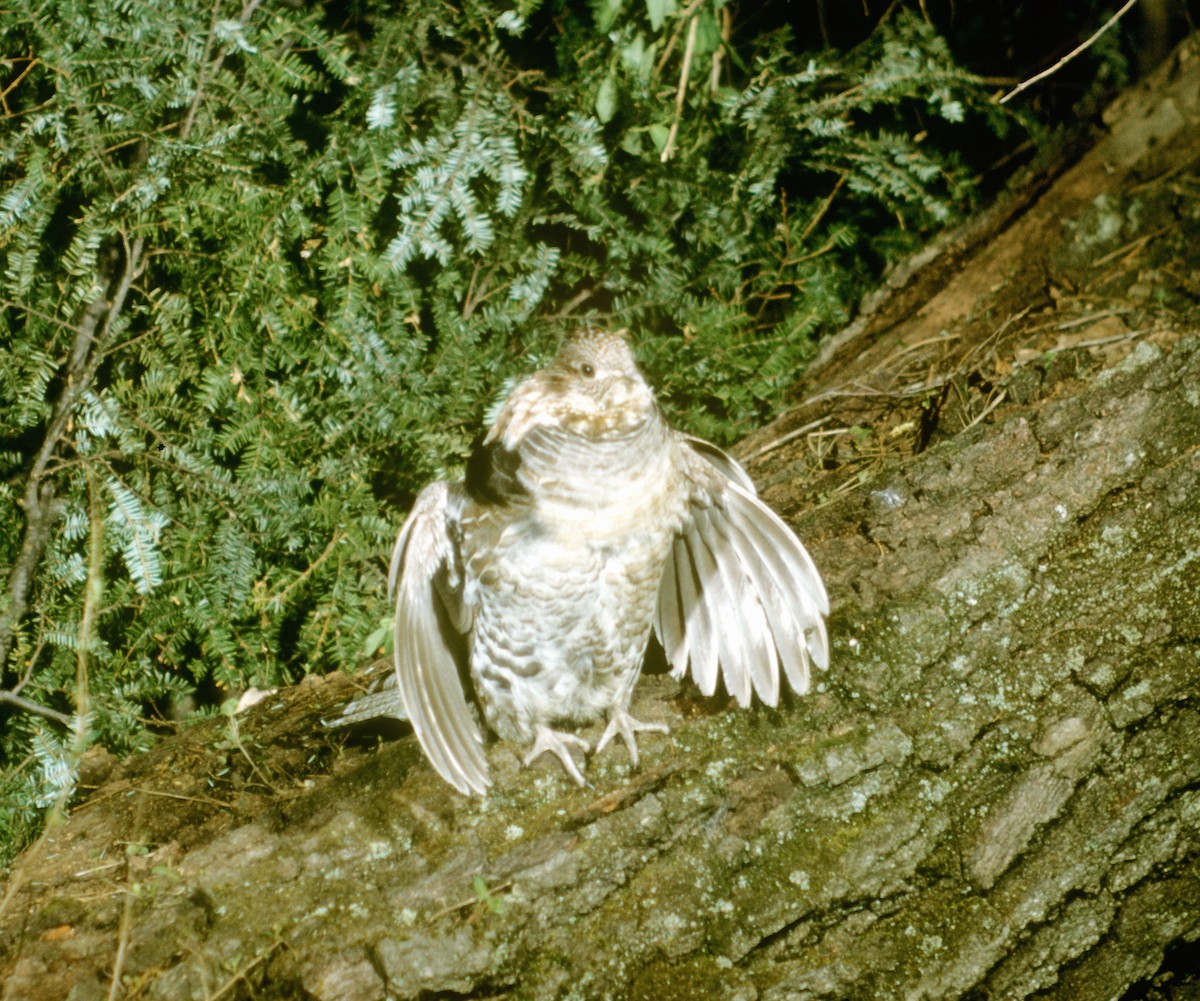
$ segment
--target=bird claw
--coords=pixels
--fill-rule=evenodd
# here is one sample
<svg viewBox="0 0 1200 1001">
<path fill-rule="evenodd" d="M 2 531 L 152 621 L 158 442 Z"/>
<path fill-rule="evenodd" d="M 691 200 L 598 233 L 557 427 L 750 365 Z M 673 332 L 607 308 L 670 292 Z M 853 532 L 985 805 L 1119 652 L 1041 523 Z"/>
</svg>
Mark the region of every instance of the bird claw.
<svg viewBox="0 0 1200 1001">
<path fill-rule="evenodd" d="M 523 760 L 523 766 L 528 767 L 544 753 L 550 753 L 556 756 L 572 779 L 580 786 L 589 785 L 570 753 L 567 744 L 579 747 L 585 754 L 591 749 L 587 740 L 569 732 L 556 731 L 544 725 L 538 725 L 535 740 L 529 752 Z"/>
<path fill-rule="evenodd" d="M 635 768 L 640 760 L 636 741 L 636 733 L 643 732 L 669 733 L 669 727 L 662 723 L 648 723 L 637 720 L 624 710 L 618 709 L 611 717 L 607 727 L 597 744 L 596 753 L 598 753 L 618 734 L 622 737 L 629 751 L 632 764 Z"/>
</svg>

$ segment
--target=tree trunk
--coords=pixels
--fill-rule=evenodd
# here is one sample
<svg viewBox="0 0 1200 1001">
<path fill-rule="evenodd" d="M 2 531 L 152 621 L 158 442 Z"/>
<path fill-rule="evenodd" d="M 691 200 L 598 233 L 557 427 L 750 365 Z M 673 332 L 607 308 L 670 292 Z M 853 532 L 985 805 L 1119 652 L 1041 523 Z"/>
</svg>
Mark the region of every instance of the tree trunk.
<svg viewBox="0 0 1200 1001">
<path fill-rule="evenodd" d="M 312 678 L 235 718 L 202 721 L 122 765 L 98 752 L 87 760 L 93 792 L 13 867 L 0 920 L 3 999 L 105 998 L 114 969 L 132 998 L 380 999 L 417 997 L 846 999 L 1079 998 L 1197 997 L 1168 979 L 1187 970 L 1200 918 L 1200 340 L 1183 335 L 1200 295 L 1194 248 L 1200 244 L 1200 48 L 1194 39 L 1109 113 L 1109 133 L 1037 198 L 1014 198 L 904 272 L 810 373 L 802 406 L 741 448 L 767 499 L 794 521 L 831 586 L 833 665 L 814 693 L 776 710 L 741 711 L 655 675 L 642 680 L 634 714 L 670 722 L 670 737 L 645 739 L 641 772 L 612 750 L 589 762 L 594 789 L 576 789 L 556 768 L 519 769 L 513 748 L 492 745 L 495 790 L 485 801 L 456 796 L 424 764 L 412 738 L 344 743 L 322 727 L 356 691 L 347 677 Z"/>
</svg>

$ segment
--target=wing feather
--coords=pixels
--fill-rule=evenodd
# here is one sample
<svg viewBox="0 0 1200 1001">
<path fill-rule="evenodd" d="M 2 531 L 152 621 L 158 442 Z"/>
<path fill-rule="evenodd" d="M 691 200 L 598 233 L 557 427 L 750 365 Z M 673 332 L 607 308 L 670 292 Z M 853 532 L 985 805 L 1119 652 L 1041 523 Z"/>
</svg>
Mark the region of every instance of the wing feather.
<svg viewBox="0 0 1200 1001">
<path fill-rule="evenodd" d="M 655 622 L 655 631 L 669 663 L 674 664 L 682 657 L 686 663 L 686 625 L 680 588 L 680 569 L 676 564 L 678 547 L 673 545 L 667 556 L 667 566 L 660 583 Z"/>
<path fill-rule="evenodd" d="M 829 612 L 828 597 L 819 573 L 803 545 L 777 515 L 755 498 L 740 493 L 734 488 L 731 495 L 732 516 L 758 559 L 748 563 L 758 573 L 767 574 L 761 585 L 774 599 L 775 607 L 792 618 L 795 625 L 795 635 L 801 639 L 800 651 L 811 658 L 821 670 L 828 667 L 829 653 L 825 619 Z"/>
<path fill-rule="evenodd" d="M 726 631 L 740 638 L 742 650 L 737 660 L 722 664 L 727 690 L 735 694 L 741 689 L 746 694 L 738 700 L 742 706 L 748 705 L 751 686 L 766 705 L 777 706 L 779 694 L 779 659 L 774 638 L 777 633 L 786 634 L 780 627 L 782 617 L 766 614 L 769 607 L 773 613 L 778 609 L 778 589 L 771 580 L 762 578 L 757 565 L 743 560 L 739 554 L 739 546 L 744 548 L 745 542 L 738 537 L 735 525 L 724 513 L 710 508 L 701 513 L 708 526 L 713 545 L 719 545 L 720 557 L 717 561 L 726 580 L 726 590 L 735 597 L 731 603 L 732 627 Z"/>
<path fill-rule="evenodd" d="M 680 443 L 694 483 L 688 509 L 666 561 L 654 627 L 676 676 L 690 672 L 702 692 L 712 694 L 719 671 L 727 689 L 743 706 L 749 702 L 751 690 L 768 705 L 778 704 L 781 672 L 795 692 L 804 693 L 809 688 L 811 665 L 828 666 L 828 640 L 824 619 L 830 608 L 820 575 L 801 542 L 779 517 L 758 500 L 745 472 L 730 456 L 707 443 L 681 436 Z"/>
<path fill-rule="evenodd" d="M 421 747 L 439 774 L 462 793 L 485 793 L 490 783 L 481 733 L 470 712 L 459 673 L 462 642 L 460 630 L 466 618 L 461 602 L 462 573 L 455 538 L 465 498 L 461 485 L 437 482 L 422 490 L 396 541 L 389 574 L 389 596 L 395 600 L 395 669 L 398 689 Z"/>
<path fill-rule="evenodd" d="M 756 495 L 756 488 L 746 471 L 735 459 L 722 449 L 708 441 L 689 435 L 680 435 L 680 437 L 692 451 L 700 455 L 726 479 L 736 484 L 751 495 Z"/>
<path fill-rule="evenodd" d="M 722 677 L 729 692 L 742 707 L 749 705 L 752 687 L 750 656 L 755 645 L 753 635 L 753 618 L 748 623 L 744 614 L 744 576 L 736 562 L 728 558 L 719 526 L 713 520 L 713 509 L 707 508 L 696 513 L 694 519 L 699 546 L 706 550 L 705 570 L 708 586 L 705 590 L 703 601 L 716 632 L 716 644 Z"/>
<path fill-rule="evenodd" d="M 781 665 L 791 687 L 801 695 L 809 689 L 811 671 L 810 661 L 823 669 L 828 666 L 828 643 L 824 620 L 829 605 L 824 586 L 806 551 L 791 530 L 758 500 L 732 487 L 729 493 L 727 507 L 730 526 L 737 538 L 736 552 L 753 585 L 768 623 Z"/>
<path fill-rule="evenodd" d="M 714 693 L 718 676 L 719 658 L 719 624 L 713 621 L 710 614 L 711 606 L 708 596 L 715 567 L 710 553 L 693 524 L 683 537 L 691 587 L 684 590 L 685 620 L 685 631 L 693 678 L 703 694 L 708 696 Z"/>
</svg>

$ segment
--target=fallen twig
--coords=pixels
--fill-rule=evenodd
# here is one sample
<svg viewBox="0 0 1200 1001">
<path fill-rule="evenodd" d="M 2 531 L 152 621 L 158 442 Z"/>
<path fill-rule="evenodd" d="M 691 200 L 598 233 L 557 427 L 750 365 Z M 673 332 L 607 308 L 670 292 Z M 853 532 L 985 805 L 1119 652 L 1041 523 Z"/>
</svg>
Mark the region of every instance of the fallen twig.
<svg viewBox="0 0 1200 1001">
<path fill-rule="evenodd" d="M 814 430 L 831 419 L 830 414 L 811 422 L 788 432 L 758 448 L 742 458 L 742 462 L 750 462 L 785 444 Z"/>
</svg>

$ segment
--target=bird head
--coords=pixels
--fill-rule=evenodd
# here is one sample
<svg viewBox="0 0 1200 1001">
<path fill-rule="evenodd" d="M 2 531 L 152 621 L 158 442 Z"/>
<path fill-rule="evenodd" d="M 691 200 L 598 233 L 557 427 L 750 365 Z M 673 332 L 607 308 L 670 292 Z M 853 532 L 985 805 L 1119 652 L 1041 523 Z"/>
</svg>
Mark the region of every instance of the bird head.
<svg viewBox="0 0 1200 1001">
<path fill-rule="evenodd" d="M 638 368 L 624 333 L 587 329 L 567 337 L 550 366 L 524 379 L 513 391 L 485 440 L 500 439 L 506 448 L 512 448 L 534 427 L 555 427 L 581 437 L 596 439 L 615 438 L 638 430 L 656 411 L 656 403 L 652 392 Z"/>
</svg>

